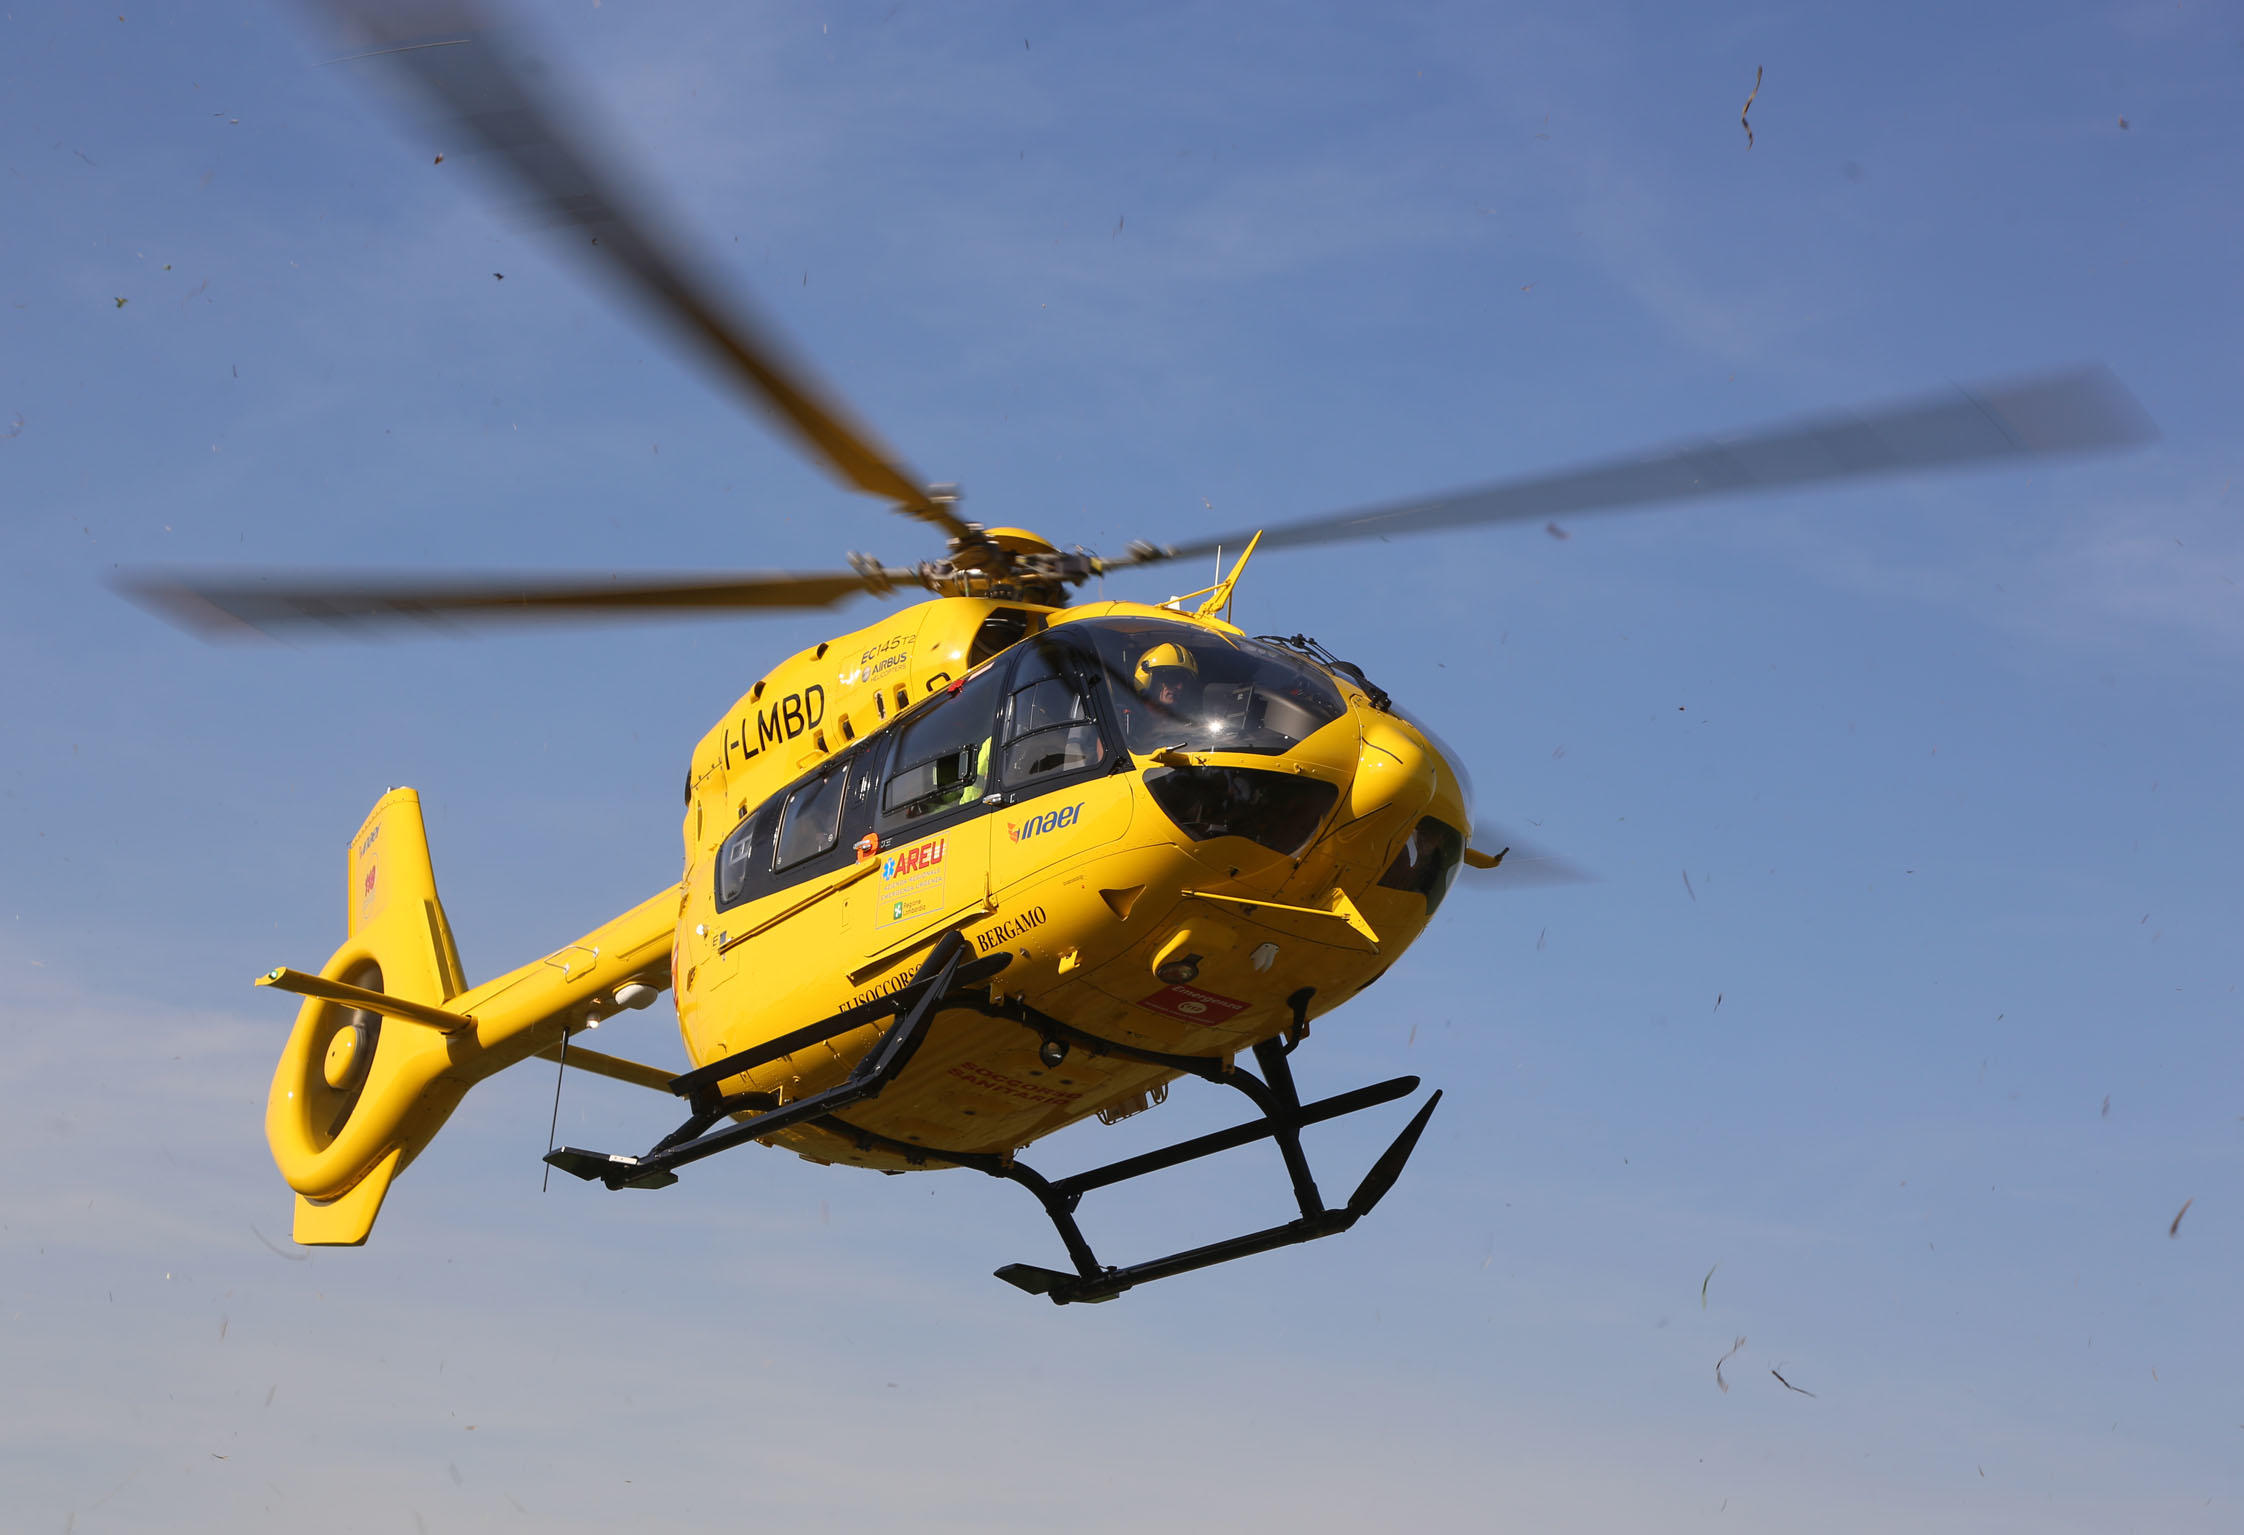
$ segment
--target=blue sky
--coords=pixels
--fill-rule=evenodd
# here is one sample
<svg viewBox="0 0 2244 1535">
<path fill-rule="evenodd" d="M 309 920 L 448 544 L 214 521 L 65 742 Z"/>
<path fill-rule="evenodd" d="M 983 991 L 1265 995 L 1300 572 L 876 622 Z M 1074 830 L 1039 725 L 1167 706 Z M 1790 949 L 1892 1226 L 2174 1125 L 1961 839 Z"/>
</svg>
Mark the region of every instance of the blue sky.
<svg viewBox="0 0 2244 1535">
<path fill-rule="evenodd" d="M 1430 720 L 1470 763 L 1483 811 L 1599 874 L 1594 884 L 1455 899 L 1402 966 L 1318 1031 L 1298 1069 L 1318 1093 L 1409 1070 L 1448 1092 L 1412 1169 L 1351 1236 L 1060 1311 L 987 1277 L 1057 1250 L 1027 1199 L 966 1173 L 881 1180 L 751 1149 L 652 1196 L 536 1186 L 552 1084 L 541 1068 L 479 1087 L 357 1252 L 294 1253 L 260 1113 L 290 1010 L 247 984 L 271 964 L 317 965 L 340 938 L 343 841 L 384 786 L 416 785 L 471 979 L 561 943 L 678 877 L 677 786 L 690 744 L 769 660 L 874 613 L 245 648 L 202 647 L 109 594 L 113 569 L 161 562 L 556 569 L 829 568 L 846 549 L 927 558 L 918 529 L 838 490 L 496 207 L 433 130 L 402 127 L 288 8 L 12 6 L 0 20 L 0 559 L 13 578 L 0 622 L 0 1149 L 0 1456 L 12 1519 L 28 1530 L 712 1530 L 789 1517 L 834 1530 L 1448 1527 L 2230 1530 L 2244 1495 L 2238 840 L 2244 23 L 2217 5 L 1217 7 L 606 4 L 531 8 L 532 31 L 588 92 L 587 120 L 922 474 L 965 484 L 970 514 L 1106 549 L 1465 483 L 1939 386 L 2100 358 L 2132 386 L 2164 437 L 2132 455 L 1515 529 L 1260 556 L 1237 601 L 1250 629 L 1313 632 Z M 1150 1254 L 1278 1217 L 1276 1162 L 1253 1153 L 1087 1204 L 1101 1250 Z M 1064 1171 L 1229 1119 L 1191 1084 L 1158 1115 L 1056 1138 L 1041 1161 Z M 667 1128 L 652 1098 L 572 1082 L 562 1138 L 617 1145 Z M 1318 1132 L 1325 1181 L 1345 1189 L 1402 1118 Z M 627 1054 L 676 1059 L 666 1006 L 613 1025 Z"/>
</svg>

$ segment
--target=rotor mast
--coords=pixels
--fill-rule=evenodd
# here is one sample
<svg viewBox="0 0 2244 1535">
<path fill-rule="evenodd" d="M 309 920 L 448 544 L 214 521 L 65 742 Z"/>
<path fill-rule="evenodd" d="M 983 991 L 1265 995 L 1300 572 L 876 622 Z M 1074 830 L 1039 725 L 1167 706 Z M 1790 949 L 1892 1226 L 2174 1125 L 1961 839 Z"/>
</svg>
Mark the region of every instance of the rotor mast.
<svg viewBox="0 0 2244 1535">
<path fill-rule="evenodd" d="M 1170 550 L 1146 542 L 1132 543 L 1126 558 L 1109 561 L 1081 547 L 1063 551 L 1035 531 L 1017 527 L 988 527 L 956 516 L 964 494 L 955 483 L 929 486 L 928 497 L 960 530 L 948 538 L 946 556 L 900 569 L 886 566 L 877 556 L 852 551 L 847 562 L 874 595 L 885 595 L 899 587 L 916 585 L 938 595 L 1027 602 L 1050 607 L 1067 606 L 1072 588 L 1108 571 L 1170 558 Z"/>
</svg>

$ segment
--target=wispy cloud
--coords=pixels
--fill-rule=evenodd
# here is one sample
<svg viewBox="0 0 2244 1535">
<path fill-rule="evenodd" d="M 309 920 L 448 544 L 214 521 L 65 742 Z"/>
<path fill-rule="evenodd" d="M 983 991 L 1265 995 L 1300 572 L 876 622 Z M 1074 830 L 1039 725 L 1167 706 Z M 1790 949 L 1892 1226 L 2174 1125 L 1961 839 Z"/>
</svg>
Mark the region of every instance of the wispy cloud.
<svg viewBox="0 0 2244 1535">
<path fill-rule="evenodd" d="M 1828 516 L 1755 518 L 1749 531 L 1756 549 L 1779 550 L 1840 588 L 1938 605 L 2019 636 L 2069 651 L 2087 647 L 2183 665 L 2231 660 L 2244 650 L 2244 542 L 2231 493 L 2169 454 L 2134 458 L 2119 477 L 2103 471 L 2071 494 L 2059 479 L 2050 481 L 2052 506 L 2038 524 L 1986 525 L 1969 486 L 1903 490 L 1912 515 L 1884 529 Z M 2113 493 L 2111 481 L 2137 473 L 2147 482 L 2141 493 Z M 1914 529 L 1924 542 L 1908 549 L 1892 529 Z"/>
</svg>

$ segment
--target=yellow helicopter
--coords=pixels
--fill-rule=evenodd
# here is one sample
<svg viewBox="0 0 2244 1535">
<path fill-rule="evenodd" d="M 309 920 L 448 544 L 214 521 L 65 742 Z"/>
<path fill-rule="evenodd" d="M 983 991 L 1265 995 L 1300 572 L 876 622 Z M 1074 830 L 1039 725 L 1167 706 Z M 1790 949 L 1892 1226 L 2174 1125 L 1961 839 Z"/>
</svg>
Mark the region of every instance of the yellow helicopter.
<svg viewBox="0 0 2244 1535">
<path fill-rule="evenodd" d="M 392 1185 L 478 1080 L 534 1057 L 650 1089 L 680 1103 L 683 1122 L 635 1156 L 562 1146 L 546 1162 L 611 1190 L 663 1188 L 691 1163 L 749 1141 L 885 1172 L 967 1167 L 1023 1186 L 1053 1221 L 1069 1266 L 1006 1265 L 997 1277 L 1060 1304 L 1106 1300 L 1142 1283 L 1349 1229 L 1393 1186 L 1442 1095 L 1430 1094 L 1345 1201 L 1328 1205 L 1301 1149 L 1303 1128 L 1414 1094 L 1407 1076 L 1304 1103 L 1290 1061 L 1318 1021 L 1381 976 L 1426 928 L 1462 869 L 1499 870 L 1507 850 L 1477 851 L 1460 765 L 1361 671 L 1303 635 L 1253 637 L 1229 620 L 1236 583 L 1258 547 L 1311 544 L 1590 511 L 2141 442 L 2150 428 L 2123 390 L 2099 368 L 2053 374 L 1441 495 L 1106 557 L 961 518 L 956 491 L 926 486 L 618 192 L 626 183 L 571 141 L 553 85 L 510 64 L 504 36 L 468 8 L 330 3 L 370 61 L 426 92 L 501 175 L 563 217 L 562 243 L 641 300 L 843 479 L 945 536 L 945 557 L 902 569 L 859 555 L 837 572 L 582 580 L 348 580 L 159 572 L 128 583 L 139 598 L 211 634 L 411 619 L 456 621 L 829 606 L 851 595 L 921 588 L 933 597 L 795 654 L 757 678 L 694 747 L 686 774 L 682 878 L 601 927 L 504 975 L 470 986 L 437 891 L 417 794 L 385 793 L 349 843 L 345 942 L 316 974 L 276 968 L 258 982 L 303 998 L 274 1077 L 265 1126 L 305 1244 L 363 1243 Z M 1144 1262 L 1102 1264 L 1075 1219 L 1084 1194 L 1264 1139 L 1278 1144 L 1300 1214 L 1275 1226 Z M 1031 1143 L 1089 1117 L 1112 1122 L 1155 1106 L 1183 1076 L 1240 1091 L 1256 1113 L 1240 1125 L 1065 1177 L 1046 1178 L 1019 1158 Z M 1239 548 L 1214 585 L 1155 604 L 1071 598 L 1093 576 Z M 687 1071 L 586 1049 L 581 1034 L 672 992 Z"/>
</svg>

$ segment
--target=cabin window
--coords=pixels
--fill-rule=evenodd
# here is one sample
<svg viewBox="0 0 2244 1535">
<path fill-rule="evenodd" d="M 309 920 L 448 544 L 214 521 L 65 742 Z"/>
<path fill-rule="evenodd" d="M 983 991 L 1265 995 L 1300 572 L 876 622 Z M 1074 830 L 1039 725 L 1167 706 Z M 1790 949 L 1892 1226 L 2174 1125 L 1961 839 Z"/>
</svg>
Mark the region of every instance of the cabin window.
<svg viewBox="0 0 2244 1535">
<path fill-rule="evenodd" d="M 1015 665 L 1008 708 L 1006 742 L 1002 772 L 1008 792 L 1045 778 L 1097 768 L 1106 758 L 1105 742 L 1084 689 L 1070 672 L 1067 650 L 1058 640 L 1044 638 L 1024 649 Z"/>
<path fill-rule="evenodd" d="M 1391 867 L 1378 882 L 1381 887 L 1417 892 L 1426 898 L 1429 918 L 1437 910 L 1458 873 L 1465 842 L 1463 833 L 1430 816 L 1419 821 Z"/>
<path fill-rule="evenodd" d="M 842 809 L 841 841 L 852 845 L 866 833 L 874 829 L 874 812 L 881 781 L 881 769 L 888 759 L 887 740 L 875 738 L 857 747 L 848 754 L 850 772 Z"/>
<path fill-rule="evenodd" d="M 721 911 L 767 892 L 772 886 L 771 876 L 773 835 L 778 825 L 782 802 L 775 799 L 741 822 L 726 839 L 719 851 L 716 874 L 716 904 Z"/>
<path fill-rule="evenodd" d="M 859 838 L 873 829 L 873 809 L 885 743 L 875 738 L 837 756 L 771 798 L 724 840 L 717 861 L 716 890 L 718 910 L 727 909 L 849 863 Z"/>
<path fill-rule="evenodd" d="M 889 759 L 894 765 L 882 795 L 879 823 L 883 831 L 979 801 L 988 790 L 990 758 L 1000 702 L 1001 669 L 984 670 L 953 691 L 936 694 L 897 727 L 897 741 Z"/>
<path fill-rule="evenodd" d="M 776 868 L 782 872 L 832 849 L 836 843 L 852 763 L 846 760 L 829 763 L 823 771 L 797 786 L 786 798 L 777 838 Z"/>
</svg>

